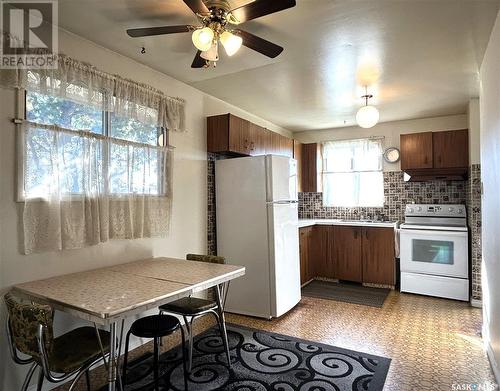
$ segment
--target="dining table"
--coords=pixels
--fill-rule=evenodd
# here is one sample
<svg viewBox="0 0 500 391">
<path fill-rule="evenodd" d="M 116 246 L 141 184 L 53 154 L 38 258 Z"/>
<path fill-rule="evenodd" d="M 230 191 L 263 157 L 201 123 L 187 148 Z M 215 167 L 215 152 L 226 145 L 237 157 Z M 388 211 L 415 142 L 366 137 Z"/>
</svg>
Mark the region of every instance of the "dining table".
<svg viewBox="0 0 500 391">
<path fill-rule="evenodd" d="M 117 375 L 125 319 L 162 305 L 168 302 L 214 287 L 217 304 L 219 305 L 224 335 L 226 335 L 224 313 L 224 298 L 227 293 L 230 281 L 244 275 L 245 267 L 235 265 L 218 264 L 162 257 L 141 260 L 29 282 L 17 284 L 13 288 L 17 294 L 35 302 L 49 305 L 55 309 L 94 323 L 95 327 L 108 327 L 110 336 L 109 355 L 106 365 L 108 370 L 108 391 L 115 391 Z"/>
</svg>

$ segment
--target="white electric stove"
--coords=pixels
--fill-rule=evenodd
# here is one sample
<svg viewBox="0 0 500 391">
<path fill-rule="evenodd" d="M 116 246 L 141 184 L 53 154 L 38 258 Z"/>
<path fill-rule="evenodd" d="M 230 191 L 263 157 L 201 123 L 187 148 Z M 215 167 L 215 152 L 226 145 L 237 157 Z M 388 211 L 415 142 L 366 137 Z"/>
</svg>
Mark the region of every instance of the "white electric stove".
<svg viewBox="0 0 500 391">
<path fill-rule="evenodd" d="M 405 222 L 400 227 L 401 291 L 465 301 L 469 301 L 469 275 L 468 232 L 466 218 L 466 209 L 464 205 L 448 205 L 408 204 L 405 210 Z"/>
</svg>

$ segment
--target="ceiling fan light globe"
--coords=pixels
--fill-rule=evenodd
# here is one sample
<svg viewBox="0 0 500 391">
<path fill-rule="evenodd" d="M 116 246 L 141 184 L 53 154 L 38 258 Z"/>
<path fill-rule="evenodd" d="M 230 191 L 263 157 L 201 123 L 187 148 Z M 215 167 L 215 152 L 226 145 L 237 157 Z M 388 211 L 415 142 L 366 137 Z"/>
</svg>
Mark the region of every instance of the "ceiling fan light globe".
<svg viewBox="0 0 500 391">
<path fill-rule="evenodd" d="M 241 48 L 242 44 L 242 38 L 227 31 L 224 31 L 220 36 L 219 38 L 228 56 L 232 56 L 233 55 Z"/>
<path fill-rule="evenodd" d="M 215 41 L 208 50 L 202 52 L 200 55 L 203 59 L 210 61 L 215 62 L 219 60 L 218 51 L 218 45 L 216 41 Z"/>
<path fill-rule="evenodd" d="M 356 120 L 359 126 L 363 128 L 370 128 L 374 126 L 378 123 L 379 119 L 379 112 L 377 108 L 373 106 L 368 105 L 360 108 L 356 115 Z"/>
<path fill-rule="evenodd" d="M 214 33 L 212 29 L 208 27 L 205 27 L 200 29 L 195 30 L 192 35 L 192 40 L 195 47 L 199 50 L 203 52 L 209 50 L 212 45 L 214 37 Z"/>
</svg>

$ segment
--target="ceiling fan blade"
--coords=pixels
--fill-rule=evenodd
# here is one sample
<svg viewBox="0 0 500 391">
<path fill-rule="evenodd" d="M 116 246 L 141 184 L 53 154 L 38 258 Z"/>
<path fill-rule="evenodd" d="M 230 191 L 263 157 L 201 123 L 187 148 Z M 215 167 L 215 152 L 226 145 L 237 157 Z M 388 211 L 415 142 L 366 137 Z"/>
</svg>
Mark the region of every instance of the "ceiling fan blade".
<svg viewBox="0 0 500 391">
<path fill-rule="evenodd" d="M 296 4 L 296 0 L 256 0 L 248 4 L 242 6 L 231 11 L 230 12 L 232 16 L 229 20 L 231 23 L 236 24 L 241 23 L 267 15 L 284 10 L 290 8 L 294 7 Z"/>
<path fill-rule="evenodd" d="M 203 14 L 208 13 L 210 12 L 202 0 L 184 0 L 185 4 L 196 14 Z"/>
<path fill-rule="evenodd" d="M 182 33 L 189 32 L 192 26 L 186 25 L 180 25 L 176 26 L 165 26 L 157 27 L 141 28 L 127 29 L 127 34 L 131 37 L 138 37 L 159 35 L 168 34 Z"/>
<path fill-rule="evenodd" d="M 204 59 L 200 56 L 202 52 L 198 50 L 194 59 L 192 63 L 191 68 L 204 68 L 206 65 L 206 60 Z"/>
<path fill-rule="evenodd" d="M 271 58 L 274 58 L 281 54 L 284 49 L 280 46 L 273 43 L 257 36 L 248 32 L 240 30 L 233 30 L 232 33 L 241 37 L 243 40 L 242 44 L 247 47 L 256 51 Z"/>
</svg>

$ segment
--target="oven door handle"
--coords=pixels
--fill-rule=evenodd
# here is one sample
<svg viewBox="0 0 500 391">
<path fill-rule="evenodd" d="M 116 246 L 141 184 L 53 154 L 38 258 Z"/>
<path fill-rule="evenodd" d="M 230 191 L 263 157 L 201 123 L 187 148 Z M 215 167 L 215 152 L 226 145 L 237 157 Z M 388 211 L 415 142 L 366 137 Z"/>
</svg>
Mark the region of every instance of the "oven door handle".
<svg viewBox="0 0 500 391">
<path fill-rule="evenodd" d="M 400 229 L 400 236 L 427 236 L 432 235 L 438 237 L 454 237 L 458 238 L 463 237 L 468 237 L 468 231 L 455 231 L 433 230 L 424 230 L 404 229 Z"/>
</svg>

